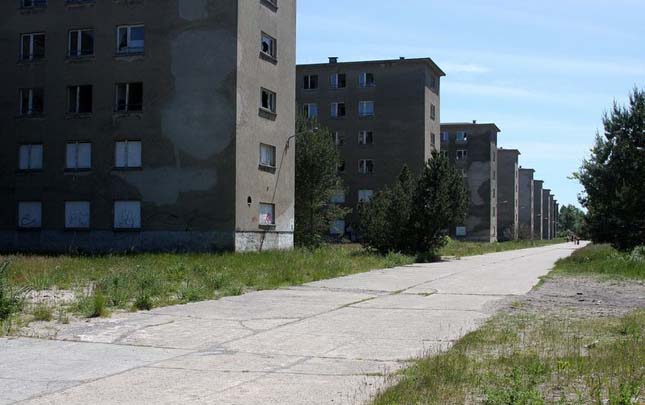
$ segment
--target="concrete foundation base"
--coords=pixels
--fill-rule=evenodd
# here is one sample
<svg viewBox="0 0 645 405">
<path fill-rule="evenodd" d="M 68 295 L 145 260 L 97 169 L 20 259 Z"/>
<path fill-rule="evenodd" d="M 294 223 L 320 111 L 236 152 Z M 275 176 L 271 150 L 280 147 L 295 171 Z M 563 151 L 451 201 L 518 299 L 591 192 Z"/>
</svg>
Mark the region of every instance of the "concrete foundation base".
<svg viewBox="0 0 645 405">
<path fill-rule="evenodd" d="M 289 250 L 294 248 L 294 236 L 292 232 L 237 232 L 235 238 L 235 250 L 238 252 L 247 252 L 271 250 Z"/>
</svg>

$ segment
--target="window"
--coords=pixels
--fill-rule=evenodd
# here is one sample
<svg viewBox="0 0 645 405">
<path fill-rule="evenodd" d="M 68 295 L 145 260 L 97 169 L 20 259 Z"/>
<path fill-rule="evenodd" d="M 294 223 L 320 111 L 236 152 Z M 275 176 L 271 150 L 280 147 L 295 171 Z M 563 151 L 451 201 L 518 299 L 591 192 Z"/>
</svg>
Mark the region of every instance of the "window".
<svg viewBox="0 0 645 405">
<path fill-rule="evenodd" d="M 467 133 L 463 131 L 458 131 L 456 134 L 456 142 L 459 143 L 466 143 L 468 138 L 467 135 Z"/>
<path fill-rule="evenodd" d="M 304 104 L 303 107 L 303 112 L 306 117 L 310 119 L 314 119 L 318 117 L 318 111 L 317 104 L 310 103 L 308 104 Z"/>
<path fill-rule="evenodd" d="M 492 216 L 495 217 L 496 217 L 496 207 L 492 207 Z"/>
<path fill-rule="evenodd" d="M 493 170 L 493 174 L 492 176 L 493 180 L 496 180 L 496 170 Z"/>
<path fill-rule="evenodd" d="M 92 147 L 91 143 L 83 143 L 76 142 L 72 143 L 68 143 L 66 149 L 66 170 L 86 170 L 91 169 L 92 155 Z"/>
<path fill-rule="evenodd" d="M 141 141 L 120 141 L 115 143 L 115 168 L 142 168 L 142 145 Z"/>
<path fill-rule="evenodd" d="M 94 30 L 90 29 L 85 29 L 83 30 L 73 30 L 69 32 L 68 47 L 68 57 L 75 58 L 86 56 L 94 55 Z"/>
<path fill-rule="evenodd" d="M 32 170 L 41 170 L 43 167 L 43 145 L 37 144 L 30 145 L 21 145 L 19 148 L 19 170 L 27 171 Z"/>
<path fill-rule="evenodd" d="M 343 236 L 345 233 L 346 226 L 346 222 L 343 220 L 336 220 L 334 221 L 333 221 L 330 227 L 330 234 L 332 235 L 339 236 Z"/>
<path fill-rule="evenodd" d="M 141 201 L 123 201 L 114 201 L 114 229 L 141 229 Z"/>
<path fill-rule="evenodd" d="M 27 89 L 20 89 L 20 108 L 19 113 L 21 116 L 38 115 L 42 114 L 44 110 L 44 93 L 42 88 L 31 88 Z"/>
<path fill-rule="evenodd" d="M 93 87 L 90 85 L 82 85 L 80 86 L 72 86 L 68 87 L 68 113 L 92 113 L 93 96 Z"/>
<path fill-rule="evenodd" d="M 430 75 L 429 80 L 429 84 L 431 89 L 436 90 L 437 79 L 435 75 L 431 74 Z"/>
<path fill-rule="evenodd" d="M 370 145 L 374 143 L 374 139 L 373 132 L 371 131 L 360 131 L 359 134 L 358 143 L 361 145 Z"/>
<path fill-rule="evenodd" d="M 305 75 L 303 78 L 304 83 L 303 84 L 303 88 L 306 90 L 313 90 L 318 89 L 319 85 L 319 79 L 318 75 Z"/>
<path fill-rule="evenodd" d="M 330 76 L 330 85 L 332 89 L 337 89 L 346 88 L 346 75 L 344 74 L 334 74 Z"/>
<path fill-rule="evenodd" d="M 346 108 L 345 103 L 339 102 L 335 102 L 331 104 L 331 117 L 334 118 L 338 118 L 345 117 L 346 115 Z"/>
<path fill-rule="evenodd" d="M 90 229 L 90 202 L 84 201 L 70 201 L 65 203 L 65 228 L 70 229 Z"/>
<path fill-rule="evenodd" d="M 448 158 L 448 151 L 442 150 L 441 149 L 440 153 L 442 157 L 447 158 Z"/>
<path fill-rule="evenodd" d="M 116 104 L 115 108 L 116 112 L 121 112 L 142 111 L 143 107 L 143 83 L 137 82 L 139 83 L 120 83 L 116 85 Z"/>
<path fill-rule="evenodd" d="M 46 7 L 47 5 L 47 0 L 21 0 L 21 8 L 27 8 Z"/>
<path fill-rule="evenodd" d="M 494 150 L 492 153 L 492 161 L 495 162 L 496 160 L 496 153 Z"/>
<path fill-rule="evenodd" d="M 456 236 L 461 237 L 465 237 L 467 234 L 467 228 L 464 226 L 458 226 L 460 227 L 456 227 L 456 233 L 455 231 Z"/>
<path fill-rule="evenodd" d="M 461 173 L 462 177 L 466 178 L 468 175 L 467 169 L 461 169 Z"/>
<path fill-rule="evenodd" d="M 468 151 L 466 150 L 457 150 L 456 153 L 456 160 L 460 161 L 461 160 L 467 160 L 468 156 Z"/>
<path fill-rule="evenodd" d="M 278 0 L 262 0 L 260 1 L 263 5 L 268 6 L 274 10 L 274 11 L 277 10 L 278 6 Z"/>
<path fill-rule="evenodd" d="M 435 133 L 431 133 L 431 145 L 434 146 L 436 145 L 436 137 Z"/>
<path fill-rule="evenodd" d="M 260 144 L 260 166 L 272 168 L 276 168 L 276 148 L 273 146 L 264 144 Z"/>
<path fill-rule="evenodd" d="M 260 203 L 259 208 L 259 220 L 260 226 L 271 226 L 275 225 L 275 205 L 267 203 Z"/>
<path fill-rule="evenodd" d="M 269 90 L 263 88 L 261 91 L 261 108 L 272 113 L 276 114 L 276 93 Z"/>
<path fill-rule="evenodd" d="M 341 160 L 338 165 L 338 173 L 344 173 L 346 168 L 346 162 L 343 160 Z"/>
<path fill-rule="evenodd" d="M 358 193 L 358 202 L 361 203 L 370 203 L 374 195 L 374 191 L 372 190 L 359 190 Z"/>
<path fill-rule="evenodd" d="M 269 35 L 263 32 L 261 35 L 261 50 L 262 54 L 268 56 L 272 59 L 277 59 L 277 43 L 276 39 Z"/>
<path fill-rule="evenodd" d="M 335 204 L 344 204 L 346 201 L 346 197 L 345 192 L 341 191 L 339 191 L 333 195 L 330 199 L 330 203 Z"/>
<path fill-rule="evenodd" d="M 374 102 L 372 101 L 363 101 L 359 102 L 359 116 L 364 117 L 370 117 L 374 116 Z"/>
<path fill-rule="evenodd" d="M 360 73 L 359 78 L 359 87 L 363 88 L 370 87 L 374 87 L 375 85 L 375 81 L 374 74 L 365 72 L 364 73 Z"/>
<path fill-rule="evenodd" d="M 441 132 L 440 136 L 441 142 L 448 142 L 449 138 L 449 133 L 447 132 Z"/>
<path fill-rule="evenodd" d="M 45 55 L 45 33 L 30 33 L 28 34 L 22 34 L 21 37 L 20 60 L 23 61 L 31 61 L 44 59 Z"/>
<path fill-rule="evenodd" d="M 130 25 L 126 26 L 121 26 L 117 27 L 117 54 L 129 54 L 144 53 L 145 38 L 145 31 L 143 25 Z"/>
<path fill-rule="evenodd" d="M 436 120 L 436 107 L 433 103 L 431 106 L 431 109 L 430 114 L 432 121 Z"/>
<path fill-rule="evenodd" d="M 496 189 L 493 188 L 492 191 L 492 198 L 496 198 Z"/>
<path fill-rule="evenodd" d="M 18 202 L 18 227 L 24 229 L 36 229 L 41 228 L 42 224 L 42 202 Z"/>
<path fill-rule="evenodd" d="M 362 174 L 372 174 L 374 171 L 374 164 L 373 160 L 366 159 L 368 160 L 359 160 L 359 173 Z"/>
<path fill-rule="evenodd" d="M 333 139 L 334 143 L 336 146 L 340 146 L 344 145 L 344 137 L 342 133 L 338 131 L 335 131 L 333 134 Z"/>
</svg>

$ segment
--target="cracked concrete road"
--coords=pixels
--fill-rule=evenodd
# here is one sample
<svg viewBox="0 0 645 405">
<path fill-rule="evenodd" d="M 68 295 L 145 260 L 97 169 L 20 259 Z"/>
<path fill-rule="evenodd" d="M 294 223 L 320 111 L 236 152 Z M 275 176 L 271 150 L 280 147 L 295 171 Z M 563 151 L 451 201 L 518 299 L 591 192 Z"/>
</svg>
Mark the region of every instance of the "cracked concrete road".
<svg viewBox="0 0 645 405">
<path fill-rule="evenodd" d="M 219 300 L 158 309 L 148 312 L 62 326 L 55 340 L 19 339 L 0 339 L 0 403 L 24 402 L 37 404 L 190 403 L 233 404 L 362 404 L 392 379 L 387 376 L 405 366 L 411 359 L 448 348 L 453 342 L 474 329 L 494 313 L 502 301 L 527 293 L 552 267 L 555 261 L 571 254 L 575 246 L 568 244 L 472 257 L 450 262 L 416 265 L 376 271 L 279 290 L 257 292 Z"/>
</svg>

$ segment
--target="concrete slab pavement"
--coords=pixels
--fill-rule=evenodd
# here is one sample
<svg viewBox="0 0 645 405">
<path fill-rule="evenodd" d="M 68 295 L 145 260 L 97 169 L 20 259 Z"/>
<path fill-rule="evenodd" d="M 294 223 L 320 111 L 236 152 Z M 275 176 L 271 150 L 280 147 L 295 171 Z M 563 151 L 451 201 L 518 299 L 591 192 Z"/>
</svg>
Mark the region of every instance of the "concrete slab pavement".
<svg viewBox="0 0 645 405">
<path fill-rule="evenodd" d="M 577 247 L 567 244 L 466 258 L 449 262 L 409 266 L 361 274 L 279 290 L 258 292 L 219 300 L 165 308 L 107 319 L 62 326 L 55 340 L 0 339 L 0 404 L 24 400 L 28 403 L 185 403 L 249 404 L 264 403 L 287 404 L 336 404 L 365 402 L 389 381 L 387 376 L 405 366 L 414 358 L 449 348 L 455 340 L 475 329 L 494 313 L 500 301 L 527 293 L 552 267 L 556 260 L 567 256 Z"/>
</svg>

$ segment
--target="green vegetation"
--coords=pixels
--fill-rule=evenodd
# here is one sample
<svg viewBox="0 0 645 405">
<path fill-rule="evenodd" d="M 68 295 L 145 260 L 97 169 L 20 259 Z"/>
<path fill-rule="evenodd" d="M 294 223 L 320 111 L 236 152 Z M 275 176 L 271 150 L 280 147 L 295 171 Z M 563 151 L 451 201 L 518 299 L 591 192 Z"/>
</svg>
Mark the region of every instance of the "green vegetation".
<svg viewBox="0 0 645 405">
<path fill-rule="evenodd" d="M 591 245 L 577 251 L 571 256 L 558 262 L 554 274 L 579 275 L 599 275 L 610 278 L 623 278 L 645 280 L 645 247 L 636 248 L 630 253 L 624 253 L 618 251 L 609 245 Z"/>
<path fill-rule="evenodd" d="M 559 233 L 563 236 L 575 235 L 579 237 L 584 237 L 585 233 L 585 213 L 581 210 L 573 205 L 563 205 L 560 209 L 558 220 L 559 222 Z"/>
<path fill-rule="evenodd" d="M 0 262 L 0 335 L 2 335 L 5 330 L 9 328 L 13 317 L 23 309 L 25 299 L 24 296 L 28 289 L 23 287 L 22 288 L 12 285 L 9 272 L 9 262 Z"/>
<path fill-rule="evenodd" d="M 52 320 L 53 318 L 52 310 L 48 306 L 41 304 L 36 307 L 33 312 L 33 317 L 35 321 L 43 321 L 48 322 Z"/>
<path fill-rule="evenodd" d="M 645 381 L 645 310 L 639 310 L 622 317 L 606 317 L 598 319 L 572 319 L 563 312 L 528 311 L 517 305 L 517 313 L 496 316 L 479 330 L 467 335 L 446 353 L 420 360 L 402 374 L 400 382 L 380 395 L 375 404 L 457 404 L 474 402 L 488 404 L 596 403 L 631 404 L 642 398 Z M 641 279 L 645 276 L 645 250 L 641 247 L 628 254 L 623 254 L 606 245 L 592 245 L 557 263 L 555 273 L 576 275 L 585 274 L 598 274 Z"/>
<path fill-rule="evenodd" d="M 363 206 L 360 211 L 360 233 L 365 246 L 381 253 L 400 252 L 416 256 L 423 261 L 436 257 L 437 251 L 447 243 L 445 230 L 463 222 L 467 213 L 468 201 L 468 193 L 463 176 L 446 158 L 437 152 L 433 152 L 432 158 L 427 162 L 421 174 L 416 178 L 408 168 L 404 167 L 397 181 L 377 194 L 370 203 Z"/>
<path fill-rule="evenodd" d="M 543 315 L 498 315 L 479 330 L 464 337 L 447 353 L 421 360 L 404 372 L 401 383 L 384 392 L 377 400 L 375 404 L 457 404 L 477 402 L 487 404 L 602 403 L 607 400 L 612 404 L 629 404 L 641 394 L 641 389 L 645 384 L 645 343 L 645 311 L 638 311 L 625 317 L 588 320 L 569 320 Z"/>
<path fill-rule="evenodd" d="M 580 199 L 581 204 L 587 209 L 587 228 L 594 243 L 609 243 L 620 250 L 626 251 L 645 244 L 645 210 L 643 210 L 643 199 L 645 195 L 645 114 L 645 90 L 636 89 L 631 93 L 628 107 L 620 106 L 615 102 L 611 112 L 604 117 L 604 135 L 597 134 L 595 144 L 591 152 L 591 157 L 583 162 L 579 171 L 574 175 L 585 189 L 585 194 Z"/>
<path fill-rule="evenodd" d="M 441 256 L 451 256 L 460 257 L 480 255 L 491 253 L 530 248 L 546 246 L 565 242 L 564 238 L 554 240 L 524 240 L 496 243 L 474 242 L 464 242 L 452 240 L 448 241 L 447 245 L 440 249 L 438 253 Z"/>
</svg>

